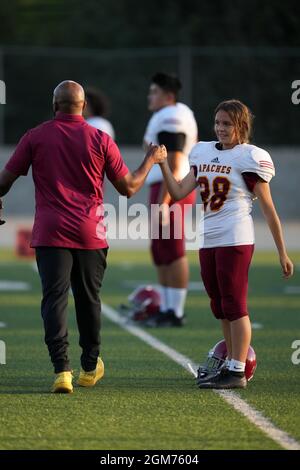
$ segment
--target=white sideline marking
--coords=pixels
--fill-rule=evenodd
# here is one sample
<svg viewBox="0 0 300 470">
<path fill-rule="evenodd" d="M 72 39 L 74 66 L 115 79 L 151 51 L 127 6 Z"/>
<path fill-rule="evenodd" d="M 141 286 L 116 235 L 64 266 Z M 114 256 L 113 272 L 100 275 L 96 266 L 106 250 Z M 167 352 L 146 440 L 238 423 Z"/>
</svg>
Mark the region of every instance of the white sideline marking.
<svg viewBox="0 0 300 470">
<path fill-rule="evenodd" d="M 126 271 L 132 270 L 133 266 L 132 263 L 126 261 L 122 261 L 124 262 L 119 263 L 119 267 L 122 269 Z"/>
<path fill-rule="evenodd" d="M 27 291 L 31 290 L 31 287 L 29 283 L 16 281 L 1 280 L 0 283 L 0 291 Z"/>
<path fill-rule="evenodd" d="M 238 396 L 238 394 L 232 391 L 218 390 L 213 390 L 216 394 L 220 396 L 230 405 L 244 416 L 270 438 L 285 449 L 290 450 L 300 450 L 300 443 L 286 433 L 275 426 L 269 419 L 265 417 L 258 411 Z M 197 366 L 192 360 L 178 352 L 139 327 L 128 323 L 128 320 L 122 317 L 117 311 L 105 304 L 102 304 L 102 312 L 107 318 L 143 341 L 155 349 L 161 352 L 192 374 L 192 369 L 197 370 Z"/>
<path fill-rule="evenodd" d="M 149 286 L 149 285 L 155 288 L 159 288 L 159 284 L 154 283 L 150 280 L 126 280 L 121 283 L 122 287 L 126 288 L 130 288 L 134 289 L 138 287 Z M 205 291 L 204 284 L 201 282 L 196 282 L 190 281 L 188 287 L 188 291 L 192 291 L 203 292 Z"/>
<path fill-rule="evenodd" d="M 189 283 L 188 290 L 191 291 L 204 292 L 205 290 L 203 282 L 199 281 L 200 282 L 190 281 Z"/>
<path fill-rule="evenodd" d="M 196 379 L 198 375 L 195 369 L 194 369 L 190 363 L 187 363 L 187 365 L 192 375 L 193 375 Z"/>
<path fill-rule="evenodd" d="M 38 272 L 37 262 L 35 260 L 32 264 L 32 268 L 37 274 Z"/>
<path fill-rule="evenodd" d="M 7 326 L 8 325 L 4 322 L 0 322 L 0 328 L 6 328 Z"/>
<path fill-rule="evenodd" d="M 251 322 L 252 329 L 263 329 L 263 324 L 257 322 L 253 322 L 252 324 Z"/>
<path fill-rule="evenodd" d="M 284 293 L 288 295 L 299 294 L 300 294 L 300 286 L 286 286 L 284 289 Z"/>
</svg>

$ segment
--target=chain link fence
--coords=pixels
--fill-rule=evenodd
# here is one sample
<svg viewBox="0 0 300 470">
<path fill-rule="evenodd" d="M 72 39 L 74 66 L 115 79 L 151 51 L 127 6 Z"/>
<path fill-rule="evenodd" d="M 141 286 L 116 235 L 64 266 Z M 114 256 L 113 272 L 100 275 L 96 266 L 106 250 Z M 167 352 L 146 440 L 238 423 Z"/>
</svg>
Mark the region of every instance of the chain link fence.
<svg viewBox="0 0 300 470">
<path fill-rule="evenodd" d="M 238 98 L 245 102 L 252 110 L 255 115 L 254 142 L 260 145 L 296 145 L 300 143 L 298 127 L 300 108 L 291 102 L 292 82 L 300 77 L 300 48 L 201 47 L 155 48 L 101 50 L 87 49 L 21 47 L 1 47 L 0 52 L 0 79 L 6 83 L 6 106 L 0 106 L 0 143 L 15 144 L 26 130 L 52 117 L 52 92 L 57 83 L 66 79 L 72 79 L 86 85 L 99 87 L 107 94 L 111 102 L 112 112 L 110 118 L 116 130 L 118 143 L 135 145 L 141 142 L 149 115 L 146 100 L 150 78 L 157 71 L 176 72 L 183 81 L 183 89 L 180 99 L 191 106 L 195 113 L 198 122 L 200 138 L 204 140 L 213 139 L 212 124 L 212 112 L 219 101 L 230 98 Z"/>
</svg>

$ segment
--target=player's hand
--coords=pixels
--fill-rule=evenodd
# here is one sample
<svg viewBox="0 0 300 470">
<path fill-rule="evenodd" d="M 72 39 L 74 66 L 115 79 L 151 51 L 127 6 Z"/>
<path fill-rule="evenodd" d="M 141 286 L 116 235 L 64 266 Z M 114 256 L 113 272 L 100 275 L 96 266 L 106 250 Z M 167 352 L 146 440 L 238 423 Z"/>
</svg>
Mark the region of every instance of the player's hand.
<svg viewBox="0 0 300 470">
<path fill-rule="evenodd" d="M 3 221 L 2 218 L 2 214 L 3 204 L 1 198 L 0 200 L 0 225 L 6 224 L 5 223 L 4 219 Z"/>
<path fill-rule="evenodd" d="M 147 151 L 146 156 L 147 158 L 151 158 L 154 164 L 158 163 L 156 164 L 163 163 L 167 158 L 167 151 L 165 146 L 163 145 L 156 145 L 150 144 Z"/>
<path fill-rule="evenodd" d="M 280 262 L 282 269 L 284 279 L 285 278 L 290 278 L 293 274 L 294 268 L 293 263 L 287 255 L 282 255 L 284 256 L 280 256 Z"/>
</svg>

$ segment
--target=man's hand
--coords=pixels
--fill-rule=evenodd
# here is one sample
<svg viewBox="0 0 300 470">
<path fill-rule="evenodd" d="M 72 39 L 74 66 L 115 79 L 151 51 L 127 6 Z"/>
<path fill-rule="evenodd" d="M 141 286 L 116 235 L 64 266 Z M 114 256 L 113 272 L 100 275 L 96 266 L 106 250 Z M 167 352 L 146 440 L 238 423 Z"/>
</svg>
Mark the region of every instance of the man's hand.
<svg viewBox="0 0 300 470">
<path fill-rule="evenodd" d="M 4 219 L 3 221 L 2 218 L 2 214 L 3 204 L 1 198 L 0 200 L 0 225 L 6 224 L 5 223 Z"/>
<path fill-rule="evenodd" d="M 151 143 L 148 147 L 147 152 L 143 161 L 139 168 L 132 172 L 128 172 L 125 176 L 117 180 L 113 181 L 113 184 L 119 193 L 128 197 L 129 198 L 134 194 L 142 187 L 149 172 L 153 167 L 154 163 L 161 163 L 167 160 L 167 151 L 164 145 L 152 145 Z"/>
<path fill-rule="evenodd" d="M 166 159 L 167 161 L 167 151 L 165 146 L 163 145 L 154 145 L 151 143 L 148 148 L 147 150 L 146 157 L 147 158 L 151 159 L 154 164 L 158 164 L 163 163 Z"/>
</svg>

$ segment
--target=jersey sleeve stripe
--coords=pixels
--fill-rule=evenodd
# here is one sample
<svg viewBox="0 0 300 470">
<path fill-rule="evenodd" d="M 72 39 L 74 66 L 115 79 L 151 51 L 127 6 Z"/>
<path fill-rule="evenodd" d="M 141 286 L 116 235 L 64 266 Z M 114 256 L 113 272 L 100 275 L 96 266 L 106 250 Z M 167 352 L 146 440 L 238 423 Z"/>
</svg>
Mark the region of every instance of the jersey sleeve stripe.
<svg viewBox="0 0 300 470">
<path fill-rule="evenodd" d="M 260 163 L 260 167 L 265 167 L 273 169 L 275 167 L 271 164 L 263 163 Z"/>
</svg>

